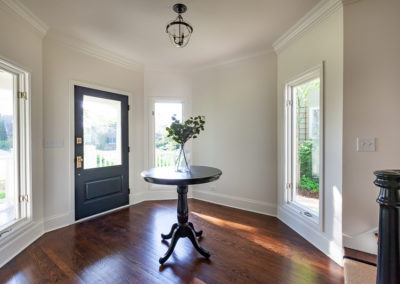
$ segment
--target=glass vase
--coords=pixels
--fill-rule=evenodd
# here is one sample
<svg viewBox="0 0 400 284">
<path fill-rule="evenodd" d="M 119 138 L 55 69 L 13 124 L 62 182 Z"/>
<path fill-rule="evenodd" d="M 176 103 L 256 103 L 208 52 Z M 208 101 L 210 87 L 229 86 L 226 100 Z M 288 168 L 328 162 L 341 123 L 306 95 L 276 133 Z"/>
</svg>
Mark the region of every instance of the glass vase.
<svg viewBox="0 0 400 284">
<path fill-rule="evenodd" d="M 184 144 L 183 143 L 180 147 L 179 153 L 176 160 L 175 165 L 175 170 L 178 172 L 186 173 L 184 172 L 190 172 L 190 155 L 185 149 Z"/>
</svg>

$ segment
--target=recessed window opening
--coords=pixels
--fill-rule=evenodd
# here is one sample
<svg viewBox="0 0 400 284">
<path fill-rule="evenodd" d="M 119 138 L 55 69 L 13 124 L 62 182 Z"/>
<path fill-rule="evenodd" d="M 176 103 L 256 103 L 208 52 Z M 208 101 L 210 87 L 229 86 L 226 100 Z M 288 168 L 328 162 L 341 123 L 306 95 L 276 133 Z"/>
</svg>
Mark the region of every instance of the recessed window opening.
<svg viewBox="0 0 400 284">
<path fill-rule="evenodd" d="M 323 161 L 322 157 L 323 149 L 322 96 L 322 67 L 307 73 L 287 84 L 286 89 L 286 124 L 287 128 L 286 137 L 287 152 L 286 159 L 286 177 L 287 203 L 303 216 L 319 224 L 322 209 L 323 181 Z"/>
</svg>

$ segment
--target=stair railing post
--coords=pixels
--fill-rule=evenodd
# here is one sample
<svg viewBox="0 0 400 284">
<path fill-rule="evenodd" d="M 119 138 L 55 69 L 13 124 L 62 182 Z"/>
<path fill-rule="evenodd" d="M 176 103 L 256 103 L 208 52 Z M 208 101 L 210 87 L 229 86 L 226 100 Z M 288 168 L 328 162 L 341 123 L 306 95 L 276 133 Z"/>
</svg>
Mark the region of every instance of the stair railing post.
<svg viewBox="0 0 400 284">
<path fill-rule="evenodd" d="M 380 187 L 380 192 L 376 202 L 380 205 L 379 218 L 379 228 L 378 251 L 377 276 L 377 284 L 383 284 L 400 283 L 400 236 L 399 232 L 400 226 L 400 170 L 385 170 L 381 171 L 375 171 L 374 173 L 376 177 L 374 184 Z"/>
</svg>

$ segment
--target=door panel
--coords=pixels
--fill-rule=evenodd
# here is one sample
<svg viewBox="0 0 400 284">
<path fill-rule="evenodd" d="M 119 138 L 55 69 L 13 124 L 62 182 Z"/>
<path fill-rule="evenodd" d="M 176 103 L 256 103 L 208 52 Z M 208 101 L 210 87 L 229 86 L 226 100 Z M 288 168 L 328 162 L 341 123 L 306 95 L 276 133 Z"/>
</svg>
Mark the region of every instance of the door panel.
<svg viewBox="0 0 400 284">
<path fill-rule="evenodd" d="M 75 86 L 75 208 L 75 216 L 76 220 L 128 204 L 129 200 L 128 127 L 128 97 L 117 94 L 83 87 Z"/>
<path fill-rule="evenodd" d="M 86 194 L 85 199 L 88 200 L 113 194 L 122 192 L 122 180 L 121 176 L 117 176 L 119 177 L 113 177 L 101 180 L 94 181 L 88 182 L 85 184 Z"/>
</svg>

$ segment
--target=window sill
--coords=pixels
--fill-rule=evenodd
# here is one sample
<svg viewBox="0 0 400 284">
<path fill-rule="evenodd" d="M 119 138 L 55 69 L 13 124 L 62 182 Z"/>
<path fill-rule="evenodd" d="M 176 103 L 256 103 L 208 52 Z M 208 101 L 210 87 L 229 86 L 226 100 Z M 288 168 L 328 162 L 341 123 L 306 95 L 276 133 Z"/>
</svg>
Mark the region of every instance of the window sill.
<svg viewBox="0 0 400 284">
<path fill-rule="evenodd" d="M 292 203 L 287 203 L 281 206 L 282 211 L 283 210 L 294 217 L 299 219 L 304 222 L 308 225 L 312 227 L 314 229 L 318 231 L 323 232 L 322 220 L 321 222 L 320 217 L 320 216 L 315 215 L 311 214 L 311 216 L 305 214 L 307 212 L 311 211 L 295 204 L 295 203 L 290 202 Z"/>
<path fill-rule="evenodd" d="M 35 224 L 32 219 L 27 218 L 23 218 L 23 219 L 16 221 L 7 227 L 2 229 L 0 232 L 0 247 L 21 235 L 24 232 L 32 228 Z"/>
</svg>

